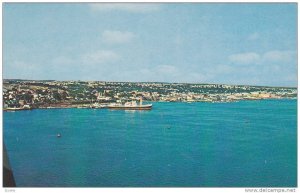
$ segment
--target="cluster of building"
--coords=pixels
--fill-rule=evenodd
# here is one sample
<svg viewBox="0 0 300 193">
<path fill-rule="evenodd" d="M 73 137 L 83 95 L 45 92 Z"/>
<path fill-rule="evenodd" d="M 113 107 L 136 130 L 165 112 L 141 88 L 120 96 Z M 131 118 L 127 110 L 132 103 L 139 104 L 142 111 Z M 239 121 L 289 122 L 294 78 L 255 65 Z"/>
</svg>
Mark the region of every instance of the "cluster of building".
<svg viewBox="0 0 300 193">
<path fill-rule="evenodd" d="M 278 98 L 297 98 L 297 88 L 285 87 L 268 87 L 254 86 L 234 85 L 212 84 L 195 84 L 173 83 L 152 83 L 147 82 L 143 83 L 125 82 L 82 81 L 52 81 L 8 80 L 4 80 L 3 85 L 3 93 L 4 109 L 9 108 L 36 108 L 59 107 L 74 107 L 82 105 L 97 103 L 104 103 L 123 102 L 142 99 L 148 101 L 184 102 L 229 102 L 241 100 L 252 100 Z"/>
<path fill-rule="evenodd" d="M 34 86 L 23 84 L 10 84 L 4 83 L 3 91 L 3 95 L 4 109 L 8 107 L 26 107 L 35 108 L 45 106 L 49 105 L 47 104 L 58 103 L 71 99 L 71 97 L 69 97 L 68 91 L 59 89 L 60 88 L 50 88 L 42 86 Z"/>
</svg>

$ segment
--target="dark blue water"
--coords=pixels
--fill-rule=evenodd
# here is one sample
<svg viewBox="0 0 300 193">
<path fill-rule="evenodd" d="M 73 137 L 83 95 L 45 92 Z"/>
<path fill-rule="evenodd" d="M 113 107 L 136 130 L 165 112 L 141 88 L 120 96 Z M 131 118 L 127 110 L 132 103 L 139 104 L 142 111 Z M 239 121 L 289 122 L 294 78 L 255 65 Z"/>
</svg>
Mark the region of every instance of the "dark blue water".
<svg viewBox="0 0 300 193">
<path fill-rule="evenodd" d="M 4 139 L 17 185 L 23 187 L 117 187 L 286 187 L 297 186 L 297 100 L 263 100 L 261 101 L 243 101 L 235 103 L 155 103 L 152 111 L 122 111 L 103 109 L 55 109 L 12 112 L 4 112 Z M 61 133 L 61 138 L 56 137 L 57 133 Z"/>
</svg>

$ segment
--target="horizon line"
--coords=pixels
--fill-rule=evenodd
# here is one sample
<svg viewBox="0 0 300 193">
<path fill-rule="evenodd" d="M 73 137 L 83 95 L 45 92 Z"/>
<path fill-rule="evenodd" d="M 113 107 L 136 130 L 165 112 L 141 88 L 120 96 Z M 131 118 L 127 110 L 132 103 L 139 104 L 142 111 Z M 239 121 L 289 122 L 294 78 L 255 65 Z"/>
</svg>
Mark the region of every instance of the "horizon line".
<svg viewBox="0 0 300 193">
<path fill-rule="evenodd" d="M 298 88 L 298 83 L 297 86 L 277 86 L 259 85 L 240 84 L 235 84 L 217 83 L 198 83 L 180 82 L 169 82 L 151 81 L 114 81 L 96 80 L 63 80 L 45 79 L 30 79 L 12 78 L 4 78 L 1 80 L 12 80 L 31 81 L 52 81 L 65 82 L 70 81 L 89 82 L 106 82 L 125 83 L 155 83 L 174 84 L 193 84 L 212 85 L 219 85 L 238 86 L 244 86 L 263 87 L 274 87 L 281 88 Z"/>
</svg>

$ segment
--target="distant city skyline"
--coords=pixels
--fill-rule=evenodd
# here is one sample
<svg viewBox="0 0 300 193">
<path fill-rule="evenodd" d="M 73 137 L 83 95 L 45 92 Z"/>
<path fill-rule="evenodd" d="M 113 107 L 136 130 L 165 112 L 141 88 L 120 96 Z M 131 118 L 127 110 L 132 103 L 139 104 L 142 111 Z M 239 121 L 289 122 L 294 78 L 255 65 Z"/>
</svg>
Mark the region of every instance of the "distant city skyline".
<svg viewBox="0 0 300 193">
<path fill-rule="evenodd" d="M 7 79 L 56 80 L 81 80 L 141 82 L 209 83 L 220 84 L 278 86 L 297 86 L 297 3 L 291 3 L 123 3 L 3 3 L 3 78 Z"/>
</svg>

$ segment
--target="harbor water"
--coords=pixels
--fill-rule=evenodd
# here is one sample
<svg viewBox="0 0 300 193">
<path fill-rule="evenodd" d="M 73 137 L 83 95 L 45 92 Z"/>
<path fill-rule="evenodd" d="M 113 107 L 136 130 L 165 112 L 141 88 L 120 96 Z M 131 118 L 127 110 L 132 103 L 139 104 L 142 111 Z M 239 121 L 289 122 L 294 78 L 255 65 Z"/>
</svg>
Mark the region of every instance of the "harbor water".
<svg viewBox="0 0 300 193">
<path fill-rule="evenodd" d="M 149 111 L 132 111 L 101 109 L 39 109 L 28 111 L 3 112 L 3 135 L 9 158 L 17 186 L 22 187 L 293 187 L 297 186 L 297 100 L 282 100 L 273 100 L 243 101 L 231 103 L 175 103 L 159 102 L 153 103 L 153 109 Z"/>
</svg>

